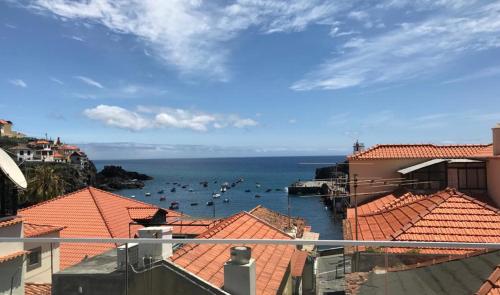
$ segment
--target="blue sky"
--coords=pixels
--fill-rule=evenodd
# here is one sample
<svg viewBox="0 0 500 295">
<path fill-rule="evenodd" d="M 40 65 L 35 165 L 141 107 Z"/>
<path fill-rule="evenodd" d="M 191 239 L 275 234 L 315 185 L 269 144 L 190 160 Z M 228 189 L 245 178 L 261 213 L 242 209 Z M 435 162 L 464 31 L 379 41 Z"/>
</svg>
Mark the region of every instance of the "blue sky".
<svg viewBox="0 0 500 295">
<path fill-rule="evenodd" d="M 48 0 L 28 1 L 2 0 L 0 4 L 0 116 L 14 121 L 16 129 L 33 136 L 61 136 L 64 141 L 82 144 L 93 158 L 122 158 L 347 154 L 356 138 L 368 145 L 380 143 L 487 143 L 491 141 L 490 128 L 500 120 L 500 1 L 448 0 L 426 0 L 336 1 L 304 0 L 288 1 L 266 0 L 204 1 L 200 0 L 142 1 L 89 0 L 85 1 Z"/>
</svg>

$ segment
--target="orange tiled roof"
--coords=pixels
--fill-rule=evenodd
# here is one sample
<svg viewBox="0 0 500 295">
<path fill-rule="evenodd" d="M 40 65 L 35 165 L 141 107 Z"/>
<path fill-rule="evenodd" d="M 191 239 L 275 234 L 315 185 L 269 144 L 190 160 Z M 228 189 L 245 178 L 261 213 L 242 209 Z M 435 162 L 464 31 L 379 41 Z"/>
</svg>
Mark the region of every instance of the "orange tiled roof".
<svg viewBox="0 0 500 295">
<path fill-rule="evenodd" d="M 456 191 L 452 189 L 446 190 L 423 198 L 419 198 L 411 202 L 402 202 L 397 206 L 358 216 L 358 240 L 383 240 L 406 241 L 449 242 L 473 242 L 496 243 L 500 242 L 500 210 Z M 452 250 L 422 249 L 420 253 L 450 253 L 463 254 L 471 251 L 463 250 Z M 355 221 L 352 217 L 348 222 L 351 228 L 349 234 L 355 239 Z"/>
<path fill-rule="evenodd" d="M 60 234 L 63 238 L 80 237 L 125 238 L 129 237 L 129 225 L 133 220 L 129 217 L 128 207 L 148 207 L 158 209 L 160 208 L 153 205 L 134 200 L 101 190 L 91 187 L 84 189 L 43 202 L 33 206 L 19 210 L 18 214 L 24 218 L 28 223 L 65 227 Z M 78 244 L 62 243 L 60 247 L 60 256 L 61 270 L 78 263 L 86 256 L 91 257 L 102 253 L 114 247 L 114 244 Z M 140 226 L 134 226 L 136 231 Z M 132 237 L 134 232 L 130 232 Z"/>
<path fill-rule="evenodd" d="M 363 152 L 349 156 L 348 160 L 382 159 L 415 159 L 420 158 L 424 159 L 441 158 L 459 158 L 480 157 L 491 145 L 478 144 L 476 145 L 445 145 L 423 144 L 385 144 L 383 145 L 377 145 Z"/>
<path fill-rule="evenodd" d="M 12 122 L 7 120 L 1 119 L 0 120 L 0 125 L 12 124 Z"/>
<path fill-rule="evenodd" d="M 16 216 L 10 219 L 5 219 L 7 220 L 0 221 L 0 228 L 4 227 L 9 226 L 20 223 L 24 220 L 23 219 Z"/>
<path fill-rule="evenodd" d="M 416 195 L 412 193 L 405 190 L 400 190 L 402 191 L 397 191 L 385 196 L 381 197 L 358 206 L 358 215 L 365 215 L 381 211 L 381 210 L 394 208 L 426 197 L 425 195 Z M 355 214 L 355 208 L 347 208 L 347 218 L 354 218 Z"/>
<path fill-rule="evenodd" d="M 0 263 L 6 262 L 17 258 L 22 256 L 28 253 L 28 251 L 21 250 L 13 253 L 7 254 L 9 255 L 0 256 Z"/>
<path fill-rule="evenodd" d="M 291 264 L 291 273 L 292 277 L 301 277 L 303 273 L 304 267 L 308 256 L 308 252 L 298 250 L 297 249 L 292 257 Z"/>
<path fill-rule="evenodd" d="M 302 237 L 304 230 L 306 224 L 304 218 L 293 217 L 289 218 L 288 216 L 261 206 L 263 205 L 259 205 L 252 209 L 249 213 L 263 220 L 285 232 L 291 231 L 290 224 L 297 229 L 297 237 Z"/>
<path fill-rule="evenodd" d="M 145 207 L 128 207 L 128 213 L 131 219 L 136 220 L 145 220 L 153 218 L 158 212 L 161 209 L 154 207 L 149 206 Z"/>
<path fill-rule="evenodd" d="M 27 237 L 35 237 L 45 235 L 56 232 L 58 232 L 64 229 L 65 228 L 60 226 L 42 225 L 38 224 L 24 223 L 23 226 L 24 236 Z"/>
<path fill-rule="evenodd" d="M 475 294 L 476 295 L 500 295 L 500 265 L 498 265 L 489 277 Z"/>
<path fill-rule="evenodd" d="M 25 295 L 51 295 L 51 284 L 45 283 L 25 283 Z"/>
<path fill-rule="evenodd" d="M 173 255 L 172 260 L 181 267 L 218 287 L 224 286 L 223 264 L 230 259 L 230 247 L 236 245 L 213 245 L 205 244 L 195 245 L 187 244 L 177 250 Z M 295 250 L 294 246 L 284 245 L 249 245 L 252 249 L 252 256 L 255 260 L 256 264 L 256 284 L 257 294 L 276 294 L 279 290 L 280 285 L 288 269 L 292 257 Z M 198 237 L 208 239 L 212 238 L 257 239 L 292 239 L 292 237 L 262 220 L 246 212 L 241 212 L 230 217 L 225 220 Z"/>
</svg>

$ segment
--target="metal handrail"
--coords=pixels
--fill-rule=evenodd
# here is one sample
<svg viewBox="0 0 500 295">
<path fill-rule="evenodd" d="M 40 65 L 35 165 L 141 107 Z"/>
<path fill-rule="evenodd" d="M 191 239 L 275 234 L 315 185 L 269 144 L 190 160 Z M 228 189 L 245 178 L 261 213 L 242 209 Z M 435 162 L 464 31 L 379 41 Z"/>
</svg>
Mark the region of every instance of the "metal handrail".
<svg viewBox="0 0 500 295">
<path fill-rule="evenodd" d="M 456 248 L 479 249 L 500 249 L 500 243 L 475 243 L 453 242 L 421 242 L 399 241 L 366 241 L 344 240 L 314 240 L 292 239 L 221 239 L 180 239 L 176 238 L 168 239 L 138 238 L 101 238 L 97 237 L 77 238 L 26 238 L 0 237 L 0 243 L 88 243 L 93 243 L 120 244 L 131 243 L 160 244 L 164 243 L 181 244 L 264 244 L 287 245 L 304 245 L 327 246 L 339 246 L 343 247 L 356 246 L 379 247 L 412 248 L 410 247 L 421 248 Z"/>
</svg>

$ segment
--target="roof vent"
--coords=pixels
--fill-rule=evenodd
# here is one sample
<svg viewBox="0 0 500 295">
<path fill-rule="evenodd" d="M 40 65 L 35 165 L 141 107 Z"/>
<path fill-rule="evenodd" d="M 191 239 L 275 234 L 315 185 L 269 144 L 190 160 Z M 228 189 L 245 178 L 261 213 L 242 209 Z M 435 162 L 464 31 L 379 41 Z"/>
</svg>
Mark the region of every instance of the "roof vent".
<svg viewBox="0 0 500 295">
<path fill-rule="evenodd" d="M 224 290 L 233 295 L 256 295 L 256 267 L 255 260 L 251 258 L 251 248 L 243 246 L 238 246 L 230 248 L 230 255 L 231 259 L 224 264 Z"/>
<path fill-rule="evenodd" d="M 248 264 L 251 258 L 251 249 L 250 247 L 242 246 L 234 246 L 236 247 L 231 247 L 230 252 L 231 262 L 232 264 L 243 265 Z"/>
</svg>

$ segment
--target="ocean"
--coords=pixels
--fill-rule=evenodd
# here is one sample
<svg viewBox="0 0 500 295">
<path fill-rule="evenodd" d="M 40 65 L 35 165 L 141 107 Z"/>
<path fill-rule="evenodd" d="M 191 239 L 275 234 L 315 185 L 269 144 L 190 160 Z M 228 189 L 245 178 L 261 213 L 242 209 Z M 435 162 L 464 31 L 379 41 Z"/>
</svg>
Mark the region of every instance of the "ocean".
<svg viewBox="0 0 500 295">
<path fill-rule="evenodd" d="M 146 181 L 144 189 L 126 189 L 115 192 L 124 196 L 134 196 L 138 200 L 151 203 L 167 209 L 172 201 L 179 202 L 179 211 L 195 217 L 219 217 L 225 217 L 243 210 L 248 211 L 258 205 L 262 205 L 270 209 L 287 214 L 288 198 L 290 198 L 291 210 L 291 215 L 303 217 L 315 232 L 320 232 L 320 239 L 342 239 L 342 226 L 340 221 L 333 222 L 331 211 L 326 210 L 319 197 L 315 196 L 288 196 L 285 187 L 298 180 L 313 179 L 316 168 L 326 166 L 330 163 L 342 162 L 346 157 L 338 156 L 312 156 L 308 157 L 276 157 L 242 158 L 176 159 L 120 160 L 99 160 L 93 161 L 99 171 L 106 165 L 118 165 L 129 171 L 134 171 L 152 176 L 154 180 Z M 245 180 L 221 195 L 217 200 L 212 198 L 212 192 L 220 192 L 220 185 L 225 182 L 232 183 L 241 178 Z M 176 185 L 176 192 L 170 192 L 174 182 L 188 186 L 184 189 Z M 214 201 L 214 206 L 206 206 L 206 201 Z M 203 181 L 208 181 L 208 188 L 201 185 Z M 160 201 L 160 196 L 166 197 L 166 201 Z M 225 198 L 229 199 L 229 203 L 222 202 Z M 146 196 L 146 192 L 152 193 L 150 197 Z M 262 197 L 256 198 L 256 193 Z M 158 194 L 161 189 L 164 193 Z M 190 205 L 196 202 L 197 206 Z M 273 191 L 266 192 L 269 188 Z"/>
</svg>

